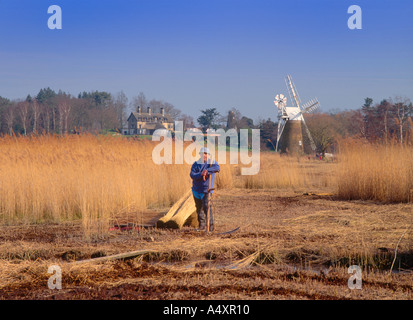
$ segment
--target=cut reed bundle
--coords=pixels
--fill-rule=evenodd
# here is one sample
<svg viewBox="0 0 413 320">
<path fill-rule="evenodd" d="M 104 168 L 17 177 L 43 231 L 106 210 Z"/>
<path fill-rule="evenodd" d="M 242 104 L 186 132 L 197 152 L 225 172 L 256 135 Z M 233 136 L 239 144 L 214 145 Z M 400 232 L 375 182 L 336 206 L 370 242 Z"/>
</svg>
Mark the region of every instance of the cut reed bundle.
<svg viewBox="0 0 413 320">
<path fill-rule="evenodd" d="M 196 209 L 195 204 L 192 193 L 192 190 L 190 189 L 173 205 L 166 215 L 159 219 L 156 225 L 160 228 L 166 228 L 179 229 L 183 227 L 188 219 L 195 213 L 196 215 Z M 193 220 L 193 216 L 191 220 Z"/>
</svg>

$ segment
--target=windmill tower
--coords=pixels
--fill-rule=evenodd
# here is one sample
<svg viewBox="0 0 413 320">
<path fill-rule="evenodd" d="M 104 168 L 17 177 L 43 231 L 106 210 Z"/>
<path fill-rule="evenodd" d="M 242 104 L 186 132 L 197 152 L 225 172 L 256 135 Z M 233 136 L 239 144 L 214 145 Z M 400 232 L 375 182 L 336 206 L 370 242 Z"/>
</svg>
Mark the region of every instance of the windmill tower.
<svg viewBox="0 0 413 320">
<path fill-rule="evenodd" d="M 317 99 L 313 99 L 302 105 L 298 92 L 292 80 L 291 76 L 288 75 L 285 79 L 286 84 L 293 106 L 289 107 L 286 106 L 287 99 L 282 94 L 276 95 L 274 103 L 278 109 L 278 133 L 276 147 L 276 151 L 281 150 L 281 152 L 287 152 L 294 154 L 305 152 L 307 148 L 305 148 L 307 144 L 304 142 L 303 127 L 305 129 L 311 149 L 315 152 L 316 147 L 305 121 L 303 114 L 312 112 L 319 107 L 319 103 Z"/>
</svg>

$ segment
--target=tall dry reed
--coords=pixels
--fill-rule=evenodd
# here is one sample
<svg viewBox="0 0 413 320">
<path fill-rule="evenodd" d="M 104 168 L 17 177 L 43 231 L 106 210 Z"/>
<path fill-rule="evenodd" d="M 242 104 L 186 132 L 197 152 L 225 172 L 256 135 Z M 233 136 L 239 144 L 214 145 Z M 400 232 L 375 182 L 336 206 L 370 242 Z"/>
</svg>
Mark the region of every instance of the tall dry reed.
<svg viewBox="0 0 413 320">
<path fill-rule="evenodd" d="M 413 189 L 413 147 L 408 145 L 402 146 L 396 143 L 382 144 L 376 144 L 364 143 L 360 141 L 348 141 L 342 143 L 340 147 L 340 158 L 338 170 L 338 194 L 341 199 L 353 199 L 374 200 L 382 202 L 401 202 L 412 201 Z"/>
<path fill-rule="evenodd" d="M 85 230 L 101 231 L 106 229 L 111 218 L 122 212 L 136 212 L 152 207 L 169 207 L 191 187 L 190 164 L 174 165 L 157 165 L 152 160 L 152 151 L 156 143 L 148 140 L 139 141 L 122 137 L 108 137 L 88 135 L 45 136 L 19 137 L 4 136 L 0 138 L 0 218 L 2 223 L 24 223 L 57 222 L 81 219 Z M 224 171 L 218 181 L 220 187 L 231 186 L 231 175 Z"/>
<path fill-rule="evenodd" d="M 245 188 L 255 189 L 268 188 L 322 188 L 335 186 L 335 163 L 325 163 L 327 162 L 312 159 L 291 157 L 269 152 L 262 152 L 260 156 L 260 170 L 257 175 L 245 176 L 241 176 L 241 186 Z"/>
</svg>

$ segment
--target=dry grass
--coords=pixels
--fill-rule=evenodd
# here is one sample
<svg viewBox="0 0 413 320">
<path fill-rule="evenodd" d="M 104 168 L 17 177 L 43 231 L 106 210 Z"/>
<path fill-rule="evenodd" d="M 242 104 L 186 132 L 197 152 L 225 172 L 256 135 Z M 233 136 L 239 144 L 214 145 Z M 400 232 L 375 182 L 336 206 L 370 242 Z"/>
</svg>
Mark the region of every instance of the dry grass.
<svg viewBox="0 0 413 320">
<path fill-rule="evenodd" d="M 411 232 L 402 239 L 394 274 L 387 273 L 394 255 L 394 248 L 405 228 L 404 222 L 410 221 L 411 204 L 383 204 L 361 201 L 339 201 L 327 196 L 302 195 L 292 191 L 236 189 L 232 190 L 221 190 L 216 198 L 216 226 L 219 231 L 227 230 L 236 224 L 242 226 L 238 232 L 229 236 L 209 235 L 195 232 L 191 229 L 175 230 L 154 229 L 141 231 L 147 236 L 142 238 L 135 232 L 117 232 L 112 238 L 100 240 L 97 245 L 82 238 L 80 230 L 76 223 L 66 224 L 66 229 L 62 231 L 62 225 L 46 225 L 1 227 L 1 239 L 8 239 L 1 244 L 0 275 L 1 298 L 27 299 L 232 299 L 412 299 L 412 278 L 405 268 L 411 267 Z M 80 264 L 75 261 L 138 250 L 149 249 L 155 251 L 145 256 L 123 261 L 87 262 Z M 350 276 L 347 271 L 348 265 L 357 264 L 362 268 L 363 290 L 350 290 L 347 282 Z M 46 272 L 51 265 L 61 266 L 63 277 L 62 290 L 48 290 L 47 285 L 50 275 Z M 50 238 L 58 234 L 54 244 L 50 246 Z"/>
<path fill-rule="evenodd" d="M 351 199 L 374 200 L 384 202 L 406 202 L 412 200 L 413 192 L 413 146 L 407 146 L 402 147 L 398 144 L 369 144 L 358 141 L 347 142 L 342 144 L 339 164 L 338 179 L 338 194 L 341 199 Z"/>
<path fill-rule="evenodd" d="M 105 223 L 114 215 L 122 211 L 134 211 L 153 206 L 169 206 L 189 188 L 190 182 L 187 166 L 156 166 L 151 159 L 152 144 L 148 141 L 135 141 L 119 138 L 108 138 L 89 136 L 67 136 L 63 137 L 51 136 L 10 138 L 6 137 L 1 138 L 0 143 L 2 151 L 0 155 L 0 207 L 1 217 L 4 223 L 17 222 L 35 223 L 42 222 L 56 222 L 82 218 L 85 229 L 105 227 Z"/>
<path fill-rule="evenodd" d="M 234 189 L 219 190 L 214 200 L 216 229 L 218 233 L 241 225 L 240 230 L 230 235 L 207 234 L 196 232 L 191 227 L 179 230 L 151 229 L 111 232 L 109 237 L 90 241 L 84 238 L 80 222 L 23 226 L 0 226 L 0 298 L 27 299 L 260 299 L 412 299 L 412 232 L 406 228 L 412 221 L 412 203 L 384 204 L 368 201 L 348 201 L 325 195 L 307 195 L 288 189 Z M 87 262 L 80 264 L 75 262 L 97 257 L 109 256 L 136 250 L 154 250 L 145 256 L 123 261 Z M 358 264 L 362 269 L 363 290 L 350 290 L 346 284 L 350 276 L 347 271 L 348 265 Z M 47 290 L 47 282 L 50 275 L 46 272 L 51 264 L 62 267 L 63 290 Z M 395 256 L 396 244 L 399 252 L 392 273 L 388 272 Z"/>
<path fill-rule="evenodd" d="M 107 231 L 109 221 L 118 215 L 130 213 L 137 214 L 146 208 L 168 208 L 183 195 L 191 186 L 190 171 L 190 164 L 172 165 L 157 165 L 152 160 L 152 151 L 157 142 L 145 140 L 140 141 L 118 137 L 108 137 L 88 135 L 45 136 L 15 137 L 5 136 L 0 138 L 0 219 L 3 224 L 20 223 L 60 222 L 81 219 L 86 233 L 101 233 Z M 228 165 L 223 165 L 217 181 L 217 188 L 232 187 L 232 175 Z"/>
<path fill-rule="evenodd" d="M 189 176 L 190 164 L 174 165 L 156 165 L 152 160 L 152 151 L 157 142 L 132 140 L 121 137 L 107 137 L 88 135 L 64 136 L 0 137 L 0 219 L 3 224 L 71 221 L 81 219 L 86 234 L 107 232 L 109 221 L 121 215 L 138 215 L 144 210 L 150 208 L 169 208 L 190 189 L 191 181 Z M 268 152 L 262 152 L 260 158 L 260 172 L 255 176 L 241 176 L 241 165 L 231 165 L 227 154 L 227 164 L 221 164 L 221 171 L 217 176 L 218 189 L 238 187 L 249 189 L 276 189 L 285 188 L 312 191 L 328 190 L 338 194 L 343 199 L 372 199 L 387 202 L 407 202 L 413 195 L 413 147 L 367 145 L 354 142 L 341 145 L 340 163 L 287 157 Z"/>
<path fill-rule="evenodd" d="M 220 190 L 214 195 L 213 206 L 217 233 L 241 226 L 240 230 L 230 235 L 202 234 L 190 228 L 167 230 L 159 228 L 108 232 L 107 225 L 112 218 L 125 214 L 130 217 L 149 208 L 167 210 L 190 189 L 189 165 L 155 165 L 151 159 L 153 143 L 120 138 L 87 136 L 0 138 L 0 211 L 2 222 L 0 236 L 0 280 L 1 298 L 26 299 L 322 299 L 412 299 L 412 213 L 412 203 L 386 203 L 359 200 L 351 201 L 320 193 L 326 189 L 343 191 L 343 184 L 349 189 L 372 190 L 371 186 L 377 183 L 376 189 L 388 182 L 396 194 L 398 184 L 408 188 L 411 149 L 391 149 L 391 153 L 381 153 L 383 147 L 343 148 L 339 163 L 282 157 L 272 153 L 261 153 L 261 172 L 256 176 L 240 176 L 240 166 L 222 165 L 217 181 Z M 131 260 L 76 264 L 75 261 L 145 249 L 154 252 Z M 58 291 L 47 290 L 49 265 L 60 265 L 63 272 L 63 289 Z M 363 269 L 363 290 L 348 289 L 348 265 L 357 264 Z M 108 235 L 90 240 L 83 234 L 100 231 Z M 384 171 L 390 166 L 408 177 L 393 176 Z M 142 221 L 154 218 L 151 213 L 143 214 Z M 361 199 L 360 194 L 353 194 L 350 199 Z M 355 155 L 363 149 L 363 158 Z"/>
<path fill-rule="evenodd" d="M 241 186 L 250 189 L 277 188 L 326 188 L 335 187 L 336 183 L 335 176 L 336 163 L 327 163 L 316 160 L 309 160 L 305 158 L 290 157 L 268 152 L 262 152 L 260 158 L 260 171 L 257 175 L 251 176 L 243 176 L 241 180 Z"/>
</svg>

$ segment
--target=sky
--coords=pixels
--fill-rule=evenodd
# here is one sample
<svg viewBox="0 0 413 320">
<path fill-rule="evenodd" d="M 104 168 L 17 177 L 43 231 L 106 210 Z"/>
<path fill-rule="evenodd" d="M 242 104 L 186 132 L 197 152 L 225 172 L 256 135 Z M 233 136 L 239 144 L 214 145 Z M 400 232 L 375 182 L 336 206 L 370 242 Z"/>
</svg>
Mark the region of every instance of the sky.
<svg viewBox="0 0 413 320">
<path fill-rule="evenodd" d="M 256 121 L 269 118 L 276 122 L 277 112 L 273 102 L 275 95 L 281 93 L 288 96 L 287 106 L 291 105 L 284 79 L 287 75 L 291 75 L 303 103 L 315 97 L 320 101 L 320 112 L 339 111 L 360 108 L 367 96 L 377 103 L 384 99 L 401 97 L 413 100 L 413 1 L 409 0 L 141 0 L 35 0 L 0 0 L 0 96 L 12 99 L 24 99 L 28 94 L 36 95 L 41 88 L 49 87 L 56 91 L 60 89 L 75 96 L 84 91 L 106 91 L 115 95 L 122 90 L 130 100 L 142 91 L 148 100 L 155 99 L 166 101 L 195 119 L 207 108 L 215 108 L 224 116 L 232 107 Z M 62 29 L 48 29 L 48 19 L 53 16 L 47 12 L 50 5 L 59 5 L 62 12 Z M 361 7 L 361 29 L 350 29 L 347 22 L 354 14 L 347 11 L 352 4 Z"/>
</svg>

